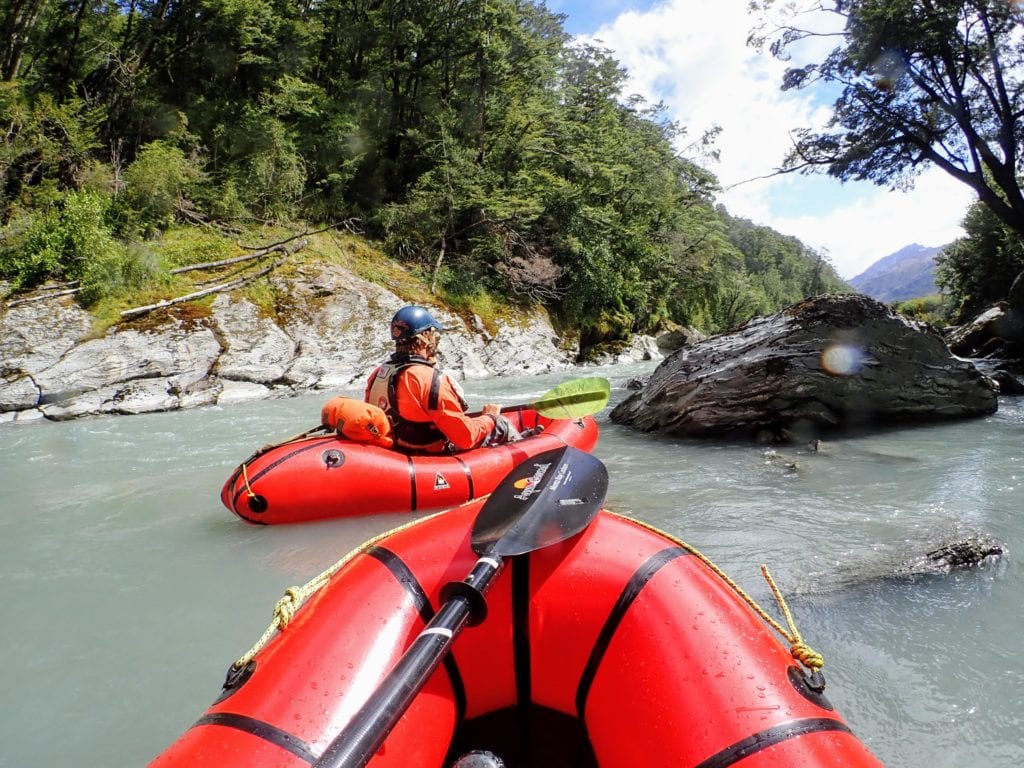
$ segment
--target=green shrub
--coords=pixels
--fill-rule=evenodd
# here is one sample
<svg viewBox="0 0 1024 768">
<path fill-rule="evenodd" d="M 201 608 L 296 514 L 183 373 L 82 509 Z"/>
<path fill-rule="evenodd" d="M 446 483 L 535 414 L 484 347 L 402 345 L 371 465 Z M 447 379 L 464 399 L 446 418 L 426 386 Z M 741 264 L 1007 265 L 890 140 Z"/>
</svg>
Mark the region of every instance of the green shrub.
<svg viewBox="0 0 1024 768">
<path fill-rule="evenodd" d="M 234 221 L 244 219 L 248 213 L 234 180 L 229 178 L 223 184 L 211 189 L 206 193 L 209 199 L 203 199 L 204 207 L 213 219 L 221 221 Z"/>
<path fill-rule="evenodd" d="M 5 227 L 3 245 L 0 251 L 0 277 L 11 280 L 13 290 L 28 288 L 43 282 L 51 275 L 58 272 L 63 239 L 58 232 L 55 213 L 20 213 Z"/>
<path fill-rule="evenodd" d="M 456 312 L 462 314 L 476 314 L 486 324 L 501 316 L 507 308 L 494 294 L 490 293 L 480 286 L 470 287 L 464 284 L 452 283 L 445 283 L 440 286 L 439 294 L 444 303 Z"/>
<path fill-rule="evenodd" d="M 950 304 L 949 299 L 940 294 L 936 294 L 925 297 L 915 298 L 900 302 L 895 302 L 892 306 L 893 310 L 904 316 L 917 321 L 939 326 L 947 324 L 950 320 Z"/>
<path fill-rule="evenodd" d="M 97 254 L 96 258 L 90 259 L 81 278 L 80 301 L 87 306 L 93 306 L 108 297 L 129 294 L 156 284 L 169 285 L 169 274 L 163 261 L 157 253 L 143 244 L 135 243 L 126 248 L 120 248 Z"/>
<path fill-rule="evenodd" d="M 122 247 L 114 238 L 106 218 L 110 205 L 110 199 L 98 193 L 83 191 L 66 193 L 59 205 L 52 205 L 41 211 L 28 214 L 23 221 L 12 222 L 7 229 L 4 246 L 0 252 L 0 274 L 10 279 L 16 289 L 31 288 L 49 279 L 80 280 L 93 262 L 102 262 L 118 256 Z"/>
<path fill-rule="evenodd" d="M 114 170 L 111 166 L 97 160 L 91 159 L 84 163 L 79 175 L 78 189 L 89 191 L 108 196 L 116 194 L 118 183 Z"/>
<path fill-rule="evenodd" d="M 122 223 L 126 230 L 138 229 L 145 232 L 166 228 L 173 222 L 177 213 L 188 208 L 196 189 L 206 178 L 197 161 L 186 156 L 181 149 L 161 141 L 154 141 L 142 148 L 137 157 L 128 167 L 125 172 L 126 187 L 119 201 L 121 209 Z"/>
</svg>

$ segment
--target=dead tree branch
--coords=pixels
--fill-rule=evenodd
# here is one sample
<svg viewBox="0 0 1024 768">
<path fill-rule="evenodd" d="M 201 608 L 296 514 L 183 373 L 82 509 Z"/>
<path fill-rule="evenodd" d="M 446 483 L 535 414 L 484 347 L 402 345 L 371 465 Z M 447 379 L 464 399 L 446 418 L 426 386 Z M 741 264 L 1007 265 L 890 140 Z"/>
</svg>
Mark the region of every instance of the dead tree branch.
<svg viewBox="0 0 1024 768">
<path fill-rule="evenodd" d="M 195 292 L 186 295 L 165 300 L 153 304 L 122 311 L 120 314 L 122 318 L 129 319 L 143 315 L 155 310 L 197 299 L 214 293 L 234 290 L 268 274 L 286 261 L 292 254 L 309 243 L 304 240 L 299 242 L 292 248 L 286 248 L 282 245 L 275 246 L 267 250 L 268 254 L 271 250 L 285 254 L 266 267 L 251 274 Z"/>
<path fill-rule="evenodd" d="M 347 231 L 352 234 L 362 234 L 361 221 L 356 218 L 351 218 L 341 222 L 337 222 L 317 230 L 303 232 L 267 246 L 262 250 L 269 251 L 298 239 L 307 237 L 329 231 L 340 229 Z M 243 246 L 239 244 L 240 246 L 255 251 L 260 249 L 254 246 Z"/>
<path fill-rule="evenodd" d="M 254 252 L 231 258 L 218 261 L 185 266 L 170 270 L 170 274 L 179 274 L 192 271 L 217 268 L 260 258 L 274 252 L 282 251 L 281 246 L 272 246 Z"/>
<path fill-rule="evenodd" d="M 9 308 L 22 304 L 32 303 L 61 296 L 76 294 L 80 290 L 78 287 L 59 291 L 50 292 L 34 296 L 18 299 L 8 302 L 6 306 Z"/>
</svg>

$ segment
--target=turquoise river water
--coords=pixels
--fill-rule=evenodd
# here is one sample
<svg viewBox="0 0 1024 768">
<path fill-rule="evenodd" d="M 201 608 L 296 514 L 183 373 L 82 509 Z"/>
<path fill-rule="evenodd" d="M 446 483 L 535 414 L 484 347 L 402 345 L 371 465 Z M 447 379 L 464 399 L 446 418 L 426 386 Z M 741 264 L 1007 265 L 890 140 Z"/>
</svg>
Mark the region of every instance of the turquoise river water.
<svg viewBox="0 0 1024 768">
<path fill-rule="evenodd" d="M 982 419 L 826 439 L 816 453 L 797 446 L 769 448 L 746 443 L 693 441 L 645 435 L 612 424 L 604 411 L 596 454 L 610 469 L 609 509 L 648 521 L 699 548 L 770 610 L 775 607 L 758 569 L 765 562 L 786 595 L 806 641 L 825 656 L 829 697 L 860 738 L 889 766 L 1017 768 L 1024 758 L 1024 398 L 1002 398 L 998 414 Z M 315 426 L 324 395 L 164 414 L 0 425 L 0 576 L 4 624 L 0 644 L 4 683 L 0 688 L 0 767 L 71 766 L 126 768 L 145 765 L 195 720 L 216 696 L 227 667 L 251 646 L 269 624 L 274 604 L 288 586 L 303 584 L 361 542 L 408 519 L 401 514 L 275 527 L 248 526 L 221 507 L 217 493 L 234 466 L 259 446 Z M 915 579 L 878 578 L 898 563 L 950 537 L 983 532 L 1007 543 L 1005 558 L 970 571 Z M 613 404 L 626 396 L 625 382 L 650 366 L 617 366 L 548 376 L 467 383 L 472 403 L 527 401 L 573 375 L 607 375 L 613 383 Z"/>
</svg>

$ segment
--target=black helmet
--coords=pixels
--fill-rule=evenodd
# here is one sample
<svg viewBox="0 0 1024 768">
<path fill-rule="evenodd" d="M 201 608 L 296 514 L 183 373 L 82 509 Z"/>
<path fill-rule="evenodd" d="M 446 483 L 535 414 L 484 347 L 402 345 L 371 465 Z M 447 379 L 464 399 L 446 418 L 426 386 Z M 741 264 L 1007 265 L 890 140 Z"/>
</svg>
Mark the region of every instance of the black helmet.
<svg viewBox="0 0 1024 768">
<path fill-rule="evenodd" d="M 430 328 L 434 328 L 438 330 L 444 330 L 443 326 L 423 307 L 412 305 L 400 308 L 391 321 L 390 329 L 392 340 L 397 343 L 407 342 L 420 333 Z"/>
</svg>

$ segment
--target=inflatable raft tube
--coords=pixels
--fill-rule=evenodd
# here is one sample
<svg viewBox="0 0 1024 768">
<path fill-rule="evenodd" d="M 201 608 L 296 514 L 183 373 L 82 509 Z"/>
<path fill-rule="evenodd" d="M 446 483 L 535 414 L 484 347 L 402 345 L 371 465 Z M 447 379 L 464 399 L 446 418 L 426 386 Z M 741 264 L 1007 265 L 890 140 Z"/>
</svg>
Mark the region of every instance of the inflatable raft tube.
<svg viewBox="0 0 1024 768">
<path fill-rule="evenodd" d="M 370 760 L 372 768 L 445 768 L 470 750 L 489 750 L 509 766 L 632 768 L 728 768 L 881 766 L 775 634 L 720 575 L 685 545 L 637 522 L 602 510 L 581 534 L 510 561 L 486 595 L 486 619 L 458 634 L 448 655 Z M 469 535 L 482 504 L 478 501 L 403 527 L 358 549 L 295 614 L 290 624 L 229 677 L 219 698 L 184 734 L 153 761 L 152 768 L 190 768 L 194 766 L 307 768 L 315 763 L 438 609 L 442 585 L 462 579 L 477 560 Z"/>
<path fill-rule="evenodd" d="M 525 409 L 504 414 L 520 431 L 542 427 L 544 432 L 513 444 L 475 449 L 453 455 L 414 455 L 334 436 L 310 437 L 257 453 L 237 467 L 223 486 L 220 497 L 227 509 L 253 524 L 277 524 L 398 512 L 422 512 L 446 509 L 489 494 L 513 467 L 540 453 L 567 445 L 588 452 L 598 443 L 598 427 L 593 417 L 554 420 L 538 415 L 535 410 Z"/>
</svg>

